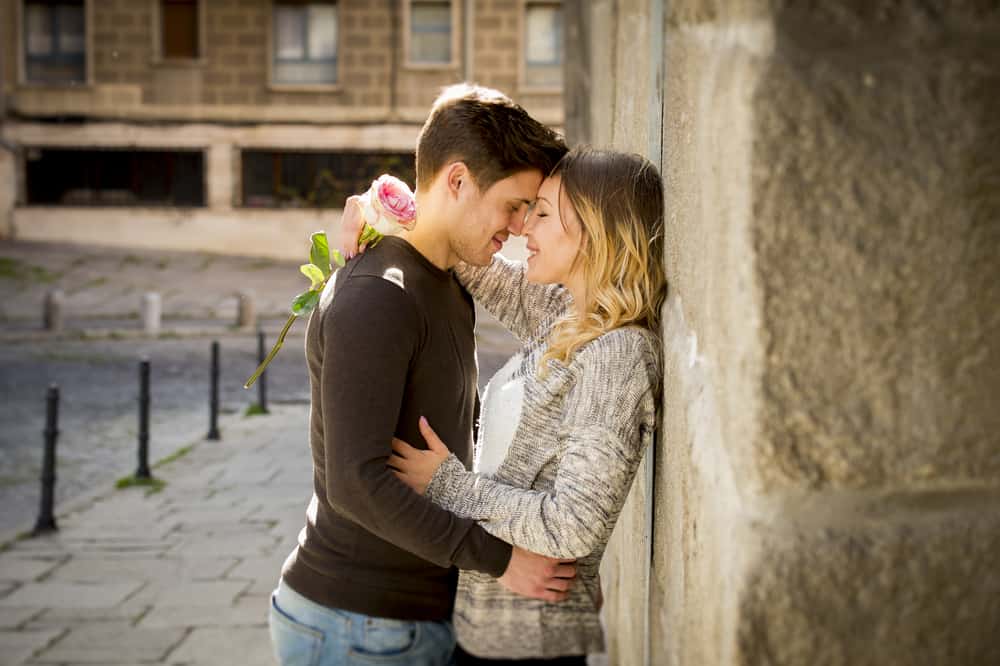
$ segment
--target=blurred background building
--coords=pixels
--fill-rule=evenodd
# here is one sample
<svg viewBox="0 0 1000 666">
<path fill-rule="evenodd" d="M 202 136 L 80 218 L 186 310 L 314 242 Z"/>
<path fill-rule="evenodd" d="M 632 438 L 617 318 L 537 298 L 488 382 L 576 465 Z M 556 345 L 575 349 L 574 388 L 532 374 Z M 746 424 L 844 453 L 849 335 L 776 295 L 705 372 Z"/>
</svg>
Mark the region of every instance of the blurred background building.
<svg viewBox="0 0 1000 666">
<path fill-rule="evenodd" d="M 430 105 L 442 86 L 468 79 L 509 93 L 538 119 L 562 128 L 563 26 L 561 2 L 520 0 L 0 0 L 0 123 L 0 237 L 290 257 L 302 255 L 302 238 L 336 219 L 345 196 L 365 189 L 378 174 L 391 171 L 412 183 L 415 140 Z"/>
</svg>

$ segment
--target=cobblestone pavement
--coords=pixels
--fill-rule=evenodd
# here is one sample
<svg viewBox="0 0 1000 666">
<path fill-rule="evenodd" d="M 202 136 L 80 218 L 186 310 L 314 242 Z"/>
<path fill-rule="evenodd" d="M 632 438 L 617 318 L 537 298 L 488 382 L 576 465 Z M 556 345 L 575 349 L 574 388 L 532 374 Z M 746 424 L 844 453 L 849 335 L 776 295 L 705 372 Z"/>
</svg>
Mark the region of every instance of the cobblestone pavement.
<svg viewBox="0 0 1000 666">
<path fill-rule="evenodd" d="M 222 442 L 201 441 L 186 455 L 153 471 L 167 485 L 154 494 L 140 488 L 110 490 L 72 513 L 58 517 L 60 530 L 53 535 L 18 540 L 0 554 L 0 664 L 130 664 L 143 663 L 226 665 L 273 664 L 265 621 L 268 595 L 304 521 L 304 510 L 310 495 L 310 458 L 306 447 L 308 407 L 304 405 L 275 406 L 270 415 L 224 419 Z"/>
</svg>

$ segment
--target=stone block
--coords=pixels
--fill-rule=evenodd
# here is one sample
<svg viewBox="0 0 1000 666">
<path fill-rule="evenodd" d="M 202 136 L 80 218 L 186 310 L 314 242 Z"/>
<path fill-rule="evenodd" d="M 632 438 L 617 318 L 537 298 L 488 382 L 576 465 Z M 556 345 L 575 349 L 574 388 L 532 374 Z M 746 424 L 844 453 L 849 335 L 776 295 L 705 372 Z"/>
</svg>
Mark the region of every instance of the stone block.
<svg viewBox="0 0 1000 666">
<path fill-rule="evenodd" d="M 232 558 L 196 557 L 180 557 L 176 558 L 140 558 L 108 560 L 101 558 L 74 558 L 51 573 L 49 580 L 78 583 L 136 581 L 174 584 L 183 581 L 208 580 L 221 578 L 238 561 Z"/>
<path fill-rule="evenodd" d="M 50 629 L 46 630 L 24 631 L 0 631 L 0 645 L 3 651 L 3 663 L 17 666 L 27 661 L 34 654 L 45 647 L 61 634 L 63 630 Z"/>
<path fill-rule="evenodd" d="M 227 572 L 225 577 L 235 580 L 268 580 L 276 584 L 281 573 L 281 565 L 285 562 L 286 552 L 276 552 L 268 557 L 248 557 Z"/>
<path fill-rule="evenodd" d="M 173 628 L 151 629 L 136 628 L 127 623 L 107 622 L 76 627 L 50 647 L 41 651 L 34 659 L 40 663 L 61 663 L 65 662 L 105 664 L 131 664 L 162 660 L 185 633 L 182 629 Z"/>
<path fill-rule="evenodd" d="M 1 556 L 0 561 L 0 581 L 10 581 L 22 583 L 35 580 L 56 568 L 61 563 L 57 560 L 37 558 L 26 558 L 7 556 Z"/>
<path fill-rule="evenodd" d="M 238 29 L 248 27 L 248 17 L 244 12 L 238 11 L 228 11 L 226 12 L 215 12 L 212 16 L 212 28 Z"/>
<path fill-rule="evenodd" d="M 134 582 L 87 584 L 55 582 L 27 583 L 0 600 L 0 607 L 34 607 L 75 609 L 86 608 L 107 608 L 117 605 L 141 587 L 141 583 Z"/>
<path fill-rule="evenodd" d="M 125 622 L 133 625 L 142 617 L 149 612 L 150 606 L 132 597 L 115 606 L 96 608 L 52 608 L 44 612 L 30 621 L 27 627 L 31 629 L 74 626 L 91 623 L 105 623 L 111 621 Z"/>
<path fill-rule="evenodd" d="M 145 615 L 137 626 L 144 628 L 190 627 L 195 629 L 210 627 L 263 627 L 267 625 L 269 597 L 253 596 L 243 596 L 233 604 L 156 606 Z"/>
<path fill-rule="evenodd" d="M 168 582 L 156 583 L 145 588 L 136 597 L 137 601 L 159 608 L 182 606 L 208 606 L 231 605 L 235 600 L 249 586 L 246 581 L 228 581 Z"/>
<path fill-rule="evenodd" d="M 27 607 L 18 608 L 14 607 L 4 607 L 0 609 L 0 628 L 5 629 L 13 629 L 19 627 L 38 615 L 43 611 L 39 608 Z M 0 645 L 4 642 L 0 639 Z"/>
<path fill-rule="evenodd" d="M 765 535 L 756 561 L 745 574 L 739 609 L 737 663 L 799 664 L 812 663 L 893 666 L 917 664 L 1000 664 L 1000 574 L 995 565 L 1000 546 L 1000 514 L 973 513 L 877 522 L 859 527 L 833 526 L 823 529 L 800 528 L 794 536 Z"/>
<path fill-rule="evenodd" d="M 216 627 L 196 628 L 171 655 L 172 659 L 194 666 L 208 666 L 224 663 L 235 663 L 244 666 L 273 666 L 274 660 L 267 626 L 249 628 L 220 628 Z"/>
<path fill-rule="evenodd" d="M 187 556 L 243 557 L 270 554 L 274 550 L 278 538 L 270 535 L 249 534 L 241 536 L 236 535 L 212 537 L 192 536 L 176 544 L 172 549 L 172 553 Z"/>
</svg>

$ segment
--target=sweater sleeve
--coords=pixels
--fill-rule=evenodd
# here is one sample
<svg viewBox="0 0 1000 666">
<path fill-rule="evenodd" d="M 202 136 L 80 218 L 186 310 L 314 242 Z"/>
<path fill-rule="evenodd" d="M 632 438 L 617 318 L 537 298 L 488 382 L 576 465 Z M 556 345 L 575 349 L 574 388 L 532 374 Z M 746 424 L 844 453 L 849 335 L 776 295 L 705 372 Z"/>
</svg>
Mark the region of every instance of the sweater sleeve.
<svg viewBox="0 0 1000 666">
<path fill-rule="evenodd" d="M 509 563 L 511 547 L 485 531 L 471 520 L 456 516 L 415 493 L 395 477 L 387 465 L 411 360 L 420 347 L 423 325 L 415 304 L 403 289 L 380 277 L 359 276 L 351 279 L 341 287 L 323 316 L 320 342 L 323 354 L 321 385 L 325 454 L 326 496 L 330 504 L 366 530 L 441 567 L 456 566 L 500 577 Z"/>
<path fill-rule="evenodd" d="M 541 285 L 529 283 L 526 278 L 526 263 L 509 260 L 496 253 L 488 266 L 480 267 L 462 263 L 455 268 L 456 277 L 480 304 L 495 317 L 523 344 L 536 336 L 544 323 L 552 321 L 567 309 L 571 299 L 567 290 L 558 285 Z"/>
<path fill-rule="evenodd" d="M 579 378 L 567 396 L 567 409 L 560 428 L 561 445 L 555 482 L 551 491 L 515 487 L 467 470 L 453 455 L 440 466 L 427 489 L 427 495 L 438 504 L 460 515 L 478 520 L 487 531 L 519 547 L 554 558 L 581 558 L 606 544 L 629 491 L 639 463 L 655 432 L 655 371 L 648 366 L 643 355 L 627 345 L 602 345 L 601 349 L 584 349 L 577 362 Z"/>
</svg>

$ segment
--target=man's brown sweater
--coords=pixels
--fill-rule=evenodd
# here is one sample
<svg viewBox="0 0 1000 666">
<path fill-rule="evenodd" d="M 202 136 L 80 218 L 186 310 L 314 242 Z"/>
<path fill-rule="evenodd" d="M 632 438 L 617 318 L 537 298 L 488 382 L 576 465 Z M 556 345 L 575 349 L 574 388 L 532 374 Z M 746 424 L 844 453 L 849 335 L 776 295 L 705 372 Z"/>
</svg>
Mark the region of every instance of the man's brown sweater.
<svg viewBox="0 0 1000 666">
<path fill-rule="evenodd" d="M 438 269 L 403 239 L 388 236 L 375 247 L 350 262 L 330 282 L 308 324 L 305 341 L 312 400 L 310 436 L 314 470 L 314 493 L 298 545 L 283 565 L 282 577 L 295 591 L 321 605 L 381 617 L 421 620 L 447 620 L 452 610 L 458 567 L 501 576 L 510 560 L 511 546 L 484 532 L 474 521 L 458 518 L 410 490 L 386 467 L 393 435 L 418 447 L 426 447 L 417 424 L 423 415 L 457 457 L 468 466 L 472 453 L 472 433 L 477 401 L 477 369 L 475 357 L 474 312 L 471 298 L 450 272 Z"/>
</svg>

